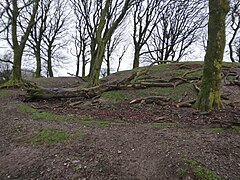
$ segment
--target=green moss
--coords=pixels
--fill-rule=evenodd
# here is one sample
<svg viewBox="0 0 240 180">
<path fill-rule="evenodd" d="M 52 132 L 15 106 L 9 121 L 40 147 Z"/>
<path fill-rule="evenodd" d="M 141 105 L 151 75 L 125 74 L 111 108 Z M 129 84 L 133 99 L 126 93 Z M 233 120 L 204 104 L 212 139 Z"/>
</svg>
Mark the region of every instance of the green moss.
<svg viewBox="0 0 240 180">
<path fill-rule="evenodd" d="M 38 144 L 46 143 L 47 144 L 53 144 L 64 141 L 71 138 L 80 136 L 80 133 L 78 133 L 70 134 L 69 132 L 60 130 L 47 129 L 43 128 L 44 129 L 40 129 L 36 135 L 32 137 L 31 142 L 31 143 Z"/>
<path fill-rule="evenodd" d="M 6 82 L 0 86 L 0 88 L 8 88 L 12 87 L 16 88 L 24 86 L 24 82 L 22 81 L 18 81 L 10 80 Z"/>
<path fill-rule="evenodd" d="M 194 160 L 185 160 L 185 164 L 186 163 L 191 167 L 189 168 L 193 169 L 194 174 L 197 180 L 220 180 L 220 177 L 214 172 L 200 165 Z"/>
<path fill-rule="evenodd" d="M 74 118 L 70 116 L 66 116 L 54 114 L 49 112 L 45 112 L 37 110 L 29 106 L 23 104 L 19 104 L 19 108 L 20 112 L 29 114 L 33 119 L 42 119 L 52 121 L 59 121 L 70 120 Z"/>
</svg>

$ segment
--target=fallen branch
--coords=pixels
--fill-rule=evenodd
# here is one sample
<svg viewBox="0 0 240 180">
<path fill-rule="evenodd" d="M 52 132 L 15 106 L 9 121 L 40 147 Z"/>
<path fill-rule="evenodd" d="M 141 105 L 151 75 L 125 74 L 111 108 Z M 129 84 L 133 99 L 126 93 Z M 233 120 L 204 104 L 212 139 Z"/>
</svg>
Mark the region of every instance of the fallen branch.
<svg viewBox="0 0 240 180">
<path fill-rule="evenodd" d="M 184 107 L 192 107 L 192 106 L 196 101 L 196 99 L 192 100 L 183 102 L 181 102 L 177 104 L 176 105 L 177 108 Z"/>
<path fill-rule="evenodd" d="M 92 88 L 78 88 L 80 87 L 74 88 L 33 88 L 28 90 L 27 93 L 25 100 L 28 101 L 30 101 L 42 99 L 50 99 L 67 98 L 80 97 L 91 98 L 101 94 L 109 89 L 109 87 L 104 85 L 100 85 Z"/>
<path fill-rule="evenodd" d="M 161 96 L 147 96 L 149 97 L 138 98 L 131 101 L 130 104 L 144 103 L 148 104 L 153 103 L 155 103 L 159 105 L 164 105 L 163 101 L 164 103 L 165 101 L 165 103 L 170 101 L 170 98 L 165 97 Z"/>
</svg>

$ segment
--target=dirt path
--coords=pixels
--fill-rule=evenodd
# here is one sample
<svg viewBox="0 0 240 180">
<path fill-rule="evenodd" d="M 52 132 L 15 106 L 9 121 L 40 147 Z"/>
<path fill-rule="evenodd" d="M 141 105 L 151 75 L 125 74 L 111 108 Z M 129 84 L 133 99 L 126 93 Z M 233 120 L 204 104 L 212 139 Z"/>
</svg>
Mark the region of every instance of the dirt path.
<svg viewBox="0 0 240 180">
<path fill-rule="evenodd" d="M 18 96 L 25 91 L 13 90 L 0 90 L 0 162 L 0 179 L 89 179 L 93 180 L 114 179 L 136 179 L 143 180 L 147 179 L 151 180 L 164 179 L 195 179 L 203 177 L 196 172 L 201 170 L 199 167 L 206 168 L 203 172 L 204 176 L 211 177 L 214 175 L 205 170 L 211 170 L 222 179 L 238 180 L 240 176 L 240 135 L 239 131 L 231 130 L 213 129 L 214 125 L 206 123 L 206 119 L 226 118 L 226 112 L 211 115 L 207 117 L 203 116 L 186 115 L 186 111 L 167 116 L 167 110 L 165 113 L 166 119 L 175 120 L 164 123 L 157 123 L 151 119 L 147 120 L 154 111 L 144 110 L 144 120 L 134 121 L 143 116 L 143 109 L 139 108 L 135 108 L 132 112 L 131 116 L 136 115 L 132 119 L 127 121 L 125 117 L 119 119 L 119 115 L 124 110 L 129 110 L 128 106 L 119 108 L 120 113 L 115 109 L 116 118 L 112 113 L 105 117 L 98 114 L 103 111 L 97 107 L 92 111 L 77 109 L 74 111 L 67 107 L 61 106 L 59 102 L 45 103 L 47 102 L 24 104 Z M 46 141 L 48 132 L 47 130 L 54 132 L 65 132 L 66 139 L 57 141 L 59 137 L 50 139 L 51 141 Z M 237 110 L 227 115 L 228 117 L 239 118 L 239 114 Z M 44 115 L 45 111 L 57 113 L 62 115 L 56 117 L 50 114 Z M 88 116 L 94 117 L 94 120 L 88 120 L 82 121 L 83 116 Z M 72 120 L 65 114 L 76 114 Z M 35 112 L 31 106 L 38 107 L 42 107 Z M 194 168 L 194 163 L 201 165 L 197 168 Z M 115 120 L 109 123 L 110 116 Z M 38 136 L 43 132 L 45 132 L 44 136 Z M 202 119 L 203 124 L 199 123 L 195 123 L 195 121 L 201 122 Z M 156 110 L 155 114 L 160 112 Z"/>
</svg>

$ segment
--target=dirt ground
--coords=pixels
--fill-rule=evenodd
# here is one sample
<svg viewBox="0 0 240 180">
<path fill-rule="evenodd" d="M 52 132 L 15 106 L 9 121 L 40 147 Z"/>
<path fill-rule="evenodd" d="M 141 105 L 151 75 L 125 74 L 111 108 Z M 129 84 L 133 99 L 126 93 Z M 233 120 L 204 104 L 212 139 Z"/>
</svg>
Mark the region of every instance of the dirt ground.
<svg viewBox="0 0 240 180">
<path fill-rule="evenodd" d="M 202 113 L 192 108 L 178 108 L 172 105 L 162 107 L 155 104 L 131 104 L 126 100 L 110 103 L 101 98 L 102 104 L 86 104 L 74 108 L 70 106 L 69 100 L 61 100 L 32 102 L 24 103 L 22 97 L 27 91 L 19 89 L 15 90 L 7 89 L 0 90 L 0 179 L 37 179 L 41 180 L 52 179 L 107 180 L 113 179 L 126 180 L 134 179 L 141 180 L 208 179 L 223 179 L 238 180 L 240 176 L 240 135 L 239 128 L 230 123 L 240 121 L 239 87 L 235 86 L 223 87 L 224 92 L 230 94 L 228 100 L 224 100 L 225 109 L 208 113 Z M 42 129 L 57 130 L 67 132 L 73 135 L 64 140 L 52 143 L 32 141 Z M 31 111 L 23 111 L 20 107 L 31 107 L 40 113 L 53 113 L 66 118 L 53 120 L 46 118 L 36 118 Z M 81 124 L 83 118 L 92 119 Z M 197 166 L 192 165 L 197 162 Z"/>
</svg>

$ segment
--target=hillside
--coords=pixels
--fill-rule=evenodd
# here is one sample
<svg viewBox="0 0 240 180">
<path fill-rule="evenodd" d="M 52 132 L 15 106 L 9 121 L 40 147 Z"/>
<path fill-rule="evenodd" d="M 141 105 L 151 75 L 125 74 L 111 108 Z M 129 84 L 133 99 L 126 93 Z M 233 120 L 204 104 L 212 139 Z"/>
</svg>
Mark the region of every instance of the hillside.
<svg viewBox="0 0 240 180">
<path fill-rule="evenodd" d="M 222 101 L 225 107 L 222 111 L 214 111 L 210 113 L 198 111 L 190 106 L 196 98 L 201 81 L 202 65 L 199 61 L 155 66 L 149 69 L 145 67 L 134 70 L 138 72 L 145 72 L 140 75 L 130 79 L 134 71 L 119 72 L 102 79 L 102 84 L 120 84 L 128 78 L 132 86 L 126 89 L 109 91 L 103 93 L 99 96 L 89 99 L 81 97 L 52 99 L 29 102 L 23 102 L 26 94 L 26 89 L 0 89 L 0 179 L 101 179 L 164 179 L 226 179 L 237 180 L 240 176 L 240 159 L 239 155 L 240 149 L 240 85 L 233 83 L 238 80 L 240 73 L 240 64 L 224 63 L 223 72 Z M 86 83 L 81 79 L 68 77 L 69 78 L 44 78 L 31 82 L 46 88 L 66 88 L 85 87 Z"/>
</svg>

